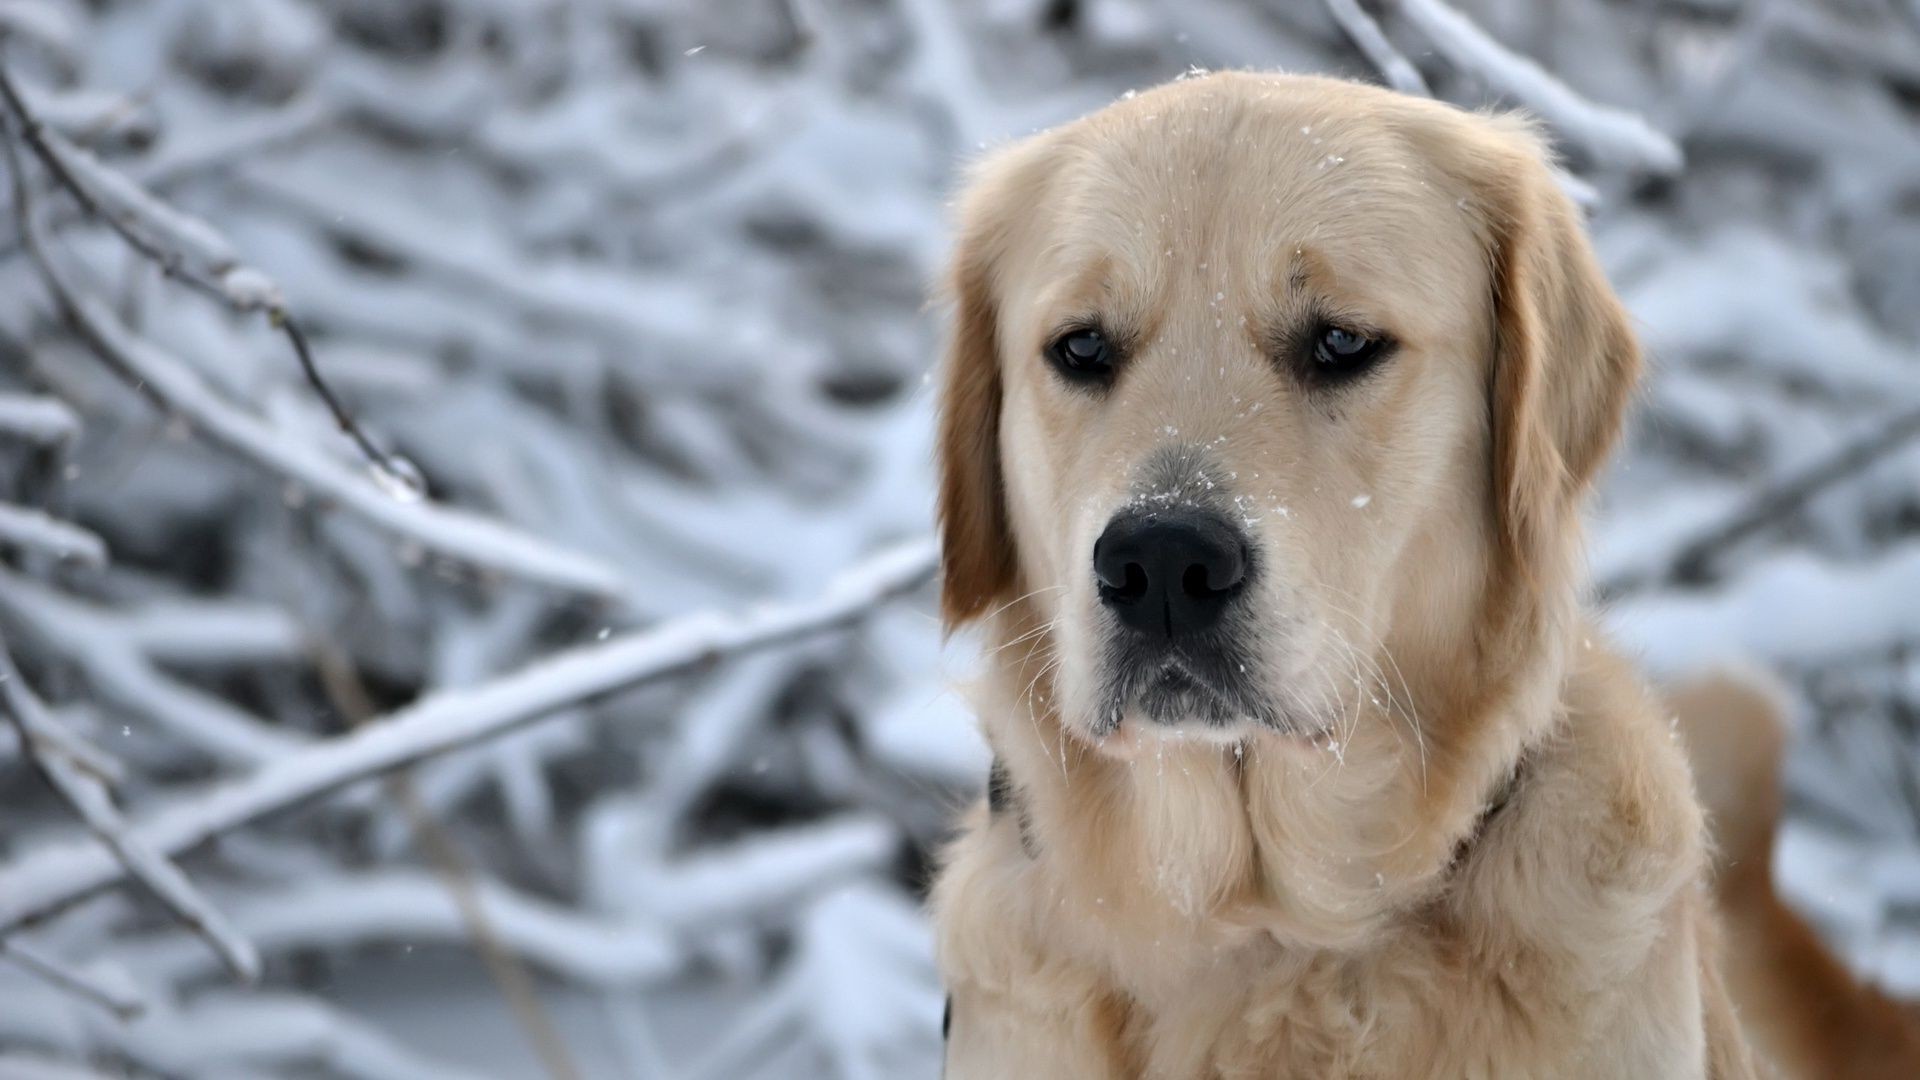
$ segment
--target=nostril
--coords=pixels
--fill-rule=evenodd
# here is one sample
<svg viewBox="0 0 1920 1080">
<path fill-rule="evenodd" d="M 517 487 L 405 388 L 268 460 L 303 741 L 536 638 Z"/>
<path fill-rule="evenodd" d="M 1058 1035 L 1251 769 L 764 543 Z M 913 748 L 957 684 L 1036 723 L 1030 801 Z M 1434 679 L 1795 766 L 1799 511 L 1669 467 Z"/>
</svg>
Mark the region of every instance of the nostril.
<svg viewBox="0 0 1920 1080">
<path fill-rule="evenodd" d="M 1244 580 L 1246 561 L 1243 550 L 1233 547 L 1222 546 L 1204 554 L 1201 560 L 1189 564 L 1181 576 L 1181 588 L 1187 596 L 1197 599 L 1213 599 L 1222 598 L 1237 590 Z"/>
<path fill-rule="evenodd" d="M 1100 590 L 1103 600 L 1112 603 L 1131 603 L 1142 599 L 1148 590 L 1148 577 L 1145 568 L 1137 563 L 1127 563 L 1120 570 L 1120 579 L 1116 582 L 1102 576 Z"/>
</svg>

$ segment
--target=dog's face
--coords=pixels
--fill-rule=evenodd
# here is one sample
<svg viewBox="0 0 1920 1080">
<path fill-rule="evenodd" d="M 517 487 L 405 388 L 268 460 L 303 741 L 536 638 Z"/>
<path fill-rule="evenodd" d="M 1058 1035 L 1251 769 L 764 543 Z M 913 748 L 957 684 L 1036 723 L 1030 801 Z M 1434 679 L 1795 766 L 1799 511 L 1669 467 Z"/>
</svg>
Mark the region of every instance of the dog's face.
<svg viewBox="0 0 1920 1080">
<path fill-rule="evenodd" d="M 954 281 L 960 309 L 944 404 L 942 513 L 947 552 L 946 613 L 957 622 L 1015 601 L 1031 607 L 1050 652 L 1054 710 L 1067 730 L 1115 753 L 1168 734 L 1238 742 L 1266 733 L 1334 739 L 1363 706 L 1411 693 L 1393 658 L 1462 650 L 1496 578 L 1526 575 L 1609 442 L 1636 363 L 1630 336 L 1532 140 L 1516 127 L 1350 85 L 1287 77 L 1220 76 L 1163 88 L 1021 145 L 990 166 L 970 200 Z"/>
</svg>

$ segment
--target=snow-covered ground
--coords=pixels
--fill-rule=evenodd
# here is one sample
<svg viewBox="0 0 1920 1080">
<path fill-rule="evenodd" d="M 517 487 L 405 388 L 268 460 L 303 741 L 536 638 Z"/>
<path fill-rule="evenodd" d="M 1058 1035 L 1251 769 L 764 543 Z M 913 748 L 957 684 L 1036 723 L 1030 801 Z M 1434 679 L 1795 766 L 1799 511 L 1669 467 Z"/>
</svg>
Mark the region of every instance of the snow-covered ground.
<svg viewBox="0 0 1920 1080">
<path fill-rule="evenodd" d="M 0 686 L 45 769 L 168 895 L 109 886 L 122 872 L 0 724 L 0 1076 L 933 1076 L 941 999 L 917 902 L 930 848 L 985 774 L 981 748 L 948 684 L 969 668 L 967 641 L 943 647 L 925 582 L 934 314 L 922 305 L 946 244 L 945 205 L 960 167 L 980 150 L 1200 65 L 1346 73 L 1471 104 L 1526 103 L 1551 123 L 1608 265 L 1656 360 L 1630 440 L 1596 507 L 1592 560 L 1612 626 L 1661 674 L 1737 657 L 1783 672 L 1801 696 L 1781 882 L 1860 968 L 1920 996 L 1920 7 L 1908 0 L 1475 0 L 980 0 L 16 0 L 0 3 L 0 68 L 47 133 L 32 146 L 9 103 L 0 222 L 0 644 Z M 380 469 L 339 432 L 270 311 L 281 304 L 390 466 Z M 173 271 L 83 215 L 49 157 Z M 202 936 L 169 909 L 218 912 Z"/>
</svg>

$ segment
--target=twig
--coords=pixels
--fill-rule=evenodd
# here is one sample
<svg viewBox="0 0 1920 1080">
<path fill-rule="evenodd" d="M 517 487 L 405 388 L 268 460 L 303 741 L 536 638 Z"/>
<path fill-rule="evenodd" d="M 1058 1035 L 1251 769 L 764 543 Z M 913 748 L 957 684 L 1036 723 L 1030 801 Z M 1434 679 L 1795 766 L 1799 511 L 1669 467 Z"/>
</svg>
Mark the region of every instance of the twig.
<svg viewBox="0 0 1920 1080">
<path fill-rule="evenodd" d="M 376 446 L 338 400 L 319 373 L 302 328 L 287 309 L 278 287 L 259 270 L 241 263 L 229 243 L 208 224 L 160 203 L 128 178 L 110 169 L 42 123 L 27 105 L 4 65 L 0 65 L 0 97 L 21 127 L 23 137 L 52 175 L 86 210 L 105 221 L 128 244 L 159 266 L 166 275 L 180 280 L 242 314 L 261 312 L 287 339 L 308 382 L 327 407 L 339 427 L 380 474 L 396 487 L 418 496 L 423 489 L 418 470 L 411 463 Z M 15 166 L 15 182 L 24 190 L 29 183 Z M 31 243 L 24 220 L 20 226 L 23 242 Z"/>
<path fill-rule="evenodd" d="M 1677 172 L 1685 161 L 1678 144 L 1633 113 L 1588 101 L 1532 60 L 1509 49 L 1441 0 L 1399 0 L 1400 15 L 1422 32 L 1453 65 L 1482 75 L 1490 85 L 1533 110 L 1563 135 L 1580 145 L 1599 162 L 1618 168 L 1667 175 Z"/>
<path fill-rule="evenodd" d="M 0 501 L 0 548 L 41 552 L 90 568 L 104 567 L 107 561 L 106 543 L 92 531 L 54 517 L 38 510 Z"/>
<path fill-rule="evenodd" d="M 70 769 L 65 761 L 40 753 L 36 732 L 55 725 L 38 698 L 31 693 L 0 639 L 0 701 L 19 738 L 25 755 L 48 784 L 112 854 L 123 872 L 143 884 L 184 925 L 204 939 L 234 975 L 245 982 L 256 981 L 260 972 L 260 958 L 250 943 L 240 937 L 168 859 L 131 834 L 106 788 L 96 777 Z"/>
<path fill-rule="evenodd" d="M 1699 581 L 1710 575 L 1714 563 L 1736 544 L 1774 523 L 1792 515 L 1825 490 L 1920 438 L 1920 407 L 1898 415 L 1855 440 L 1842 445 L 1798 471 L 1756 491 L 1724 518 L 1705 525 L 1677 547 L 1664 579 L 1671 581 Z M 1606 584 L 1604 592 L 1616 595 L 1649 582 L 1631 578 Z"/>
<path fill-rule="evenodd" d="M 606 596 L 620 595 L 626 587 L 622 576 L 611 568 L 485 518 L 411 498 L 396 498 L 390 475 L 376 472 L 373 479 L 363 478 L 321 451 L 283 438 L 265 422 L 219 397 L 185 364 L 157 346 L 131 333 L 107 304 L 76 286 L 49 254 L 48 241 L 34 211 L 30 186 L 16 169 L 16 205 L 20 230 L 32 258 L 55 298 L 98 355 L 129 382 L 169 410 L 188 419 L 211 440 L 276 474 L 299 482 L 381 526 L 454 558 L 563 588 Z"/>
<path fill-rule="evenodd" d="M 700 613 L 674 619 L 629 637 L 572 649 L 480 686 L 439 692 L 358 731 L 278 757 L 246 777 L 213 786 L 150 816 L 133 829 L 137 838 L 159 852 L 175 855 L 235 827 L 379 774 L 522 727 L 566 706 L 606 696 L 707 664 L 854 622 L 876 605 L 928 581 L 936 564 L 936 545 L 924 539 L 887 549 L 838 577 L 819 598 L 803 602 L 762 606 L 740 614 Z M 35 851 L 0 870 L 0 934 L 110 886 L 124 876 L 121 867 L 89 845 L 64 845 Z"/>
<path fill-rule="evenodd" d="M 148 1007 L 147 1000 L 131 988 L 94 977 L 16 937 L 0 940 L 0 958 L 5 958 L 49 983 L 101 1006 L 123 1020 L 130 1020 L 142 1014 Z"/>
<path fill-rule="evenodd" d="M 450 832 L 437 821 L 419 797 L 409 771 L 399 770 L 386 777 L 387 792 L 408 820 L 416 838 L 454 902 L 479 957 L 549 1075 L 556 1080 L 575 1080 L 580 1074 L 529 973 L 516 956 L 502 944 L 478 889 L 469 859 Z M 356 728 L 378 719 L 376 709 L 357 670 L 343 651 L 323 641 L 316 649 L 322 684 L 337 710 Z"/>
<path fill-rule="evenodd" d="M 1376 21 L 1360 5 L 1357 0 L 1325 0 L 1328 10 L 1354 44 L 1379 71 L 1393 88 L 1401 92 L 1425 97 L 1432 96 L 1427 83 L 1416 67 L 1390 43 Z"/>
</svg>

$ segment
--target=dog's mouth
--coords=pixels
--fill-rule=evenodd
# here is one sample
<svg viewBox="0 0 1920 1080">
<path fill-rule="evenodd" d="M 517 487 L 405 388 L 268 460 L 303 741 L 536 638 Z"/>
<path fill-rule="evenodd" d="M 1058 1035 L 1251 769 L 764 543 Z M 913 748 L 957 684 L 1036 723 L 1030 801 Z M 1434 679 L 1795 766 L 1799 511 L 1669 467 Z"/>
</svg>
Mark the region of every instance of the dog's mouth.
<svg viewBox="0 0 1920 1080">
<path fill-rule="evenodd" d="M 1156 655 L 1142 655 L 1145 650 L 1122 647 L 1114 649 L 1108 667 L 1106 702 L 1095 734 L 1112 734 L 1127 718 L 1136 718 L 1165 731 L 1195 732 L 1214 735 L 1230 735 L 1250 726 L 1280 728 L 1279 713 L 1267 696 L 1256 687 L 1247 665 L 1232 649 L 1217 649 L 1198 654 L 1185 650 Z"/>
</svg>

